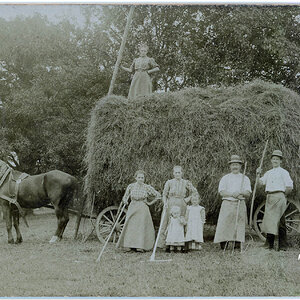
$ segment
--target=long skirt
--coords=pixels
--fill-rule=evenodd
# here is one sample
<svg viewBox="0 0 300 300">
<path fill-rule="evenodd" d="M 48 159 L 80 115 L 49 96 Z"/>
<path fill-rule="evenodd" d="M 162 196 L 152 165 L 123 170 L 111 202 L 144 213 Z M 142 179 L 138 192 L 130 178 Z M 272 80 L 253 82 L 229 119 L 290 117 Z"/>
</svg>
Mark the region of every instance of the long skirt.
<svg viewBox="0 0 300 300">
<path fill-rule="evenodd" d="M 286 207 L 287 201 L 284 193 L 282 192 L 277 192 L 279 193 L 269 194 L 267 196 L 265 208 L 265 212 L 261 227 L 262 231 L 263 232 L 278 235 L 278 231 L 280 220 L 284 213 L 286 209 Z"/>
<path fill-rule="evenodd" d="M 168 199 L 168 206 L 162 225 L 161 233 L 159 238 L 158 245 L 159 248 L 162 248 L 166 246 L 166 237 L 165 232 L 167 228 L 169 219 L 170 219 L 170 212 L 172 207 L 175 206 L 179 206 L 181 210 L 181 216 L 185 216 L 186 210 L 186 206 L 187 206 L 184 200 L 184 198 L 174 197 Z"/>
<path fill-rule="evenodd" d="M 214 243 L 218 243 L 228 241 L 234 241 L 245 242 L 245 229 L 247 221 L 246 206 L 244 200 L 240 200 L 239 211 L 238 208 L 238 201 L 223 200 L 220 211 L 218 219 L 216 231 L 214 241 Z M 238 213 L 238 219 L 236 218 Z M 235 224 L 237 219 L 237 225 Z"/>
<path fill-rule="evenodd" d="M 117 247 L 138 248 L 146 250 L 150 250 L 153 248 L 155 240 L 155 233 L 153 223 L 149 209 L 149 207 L 142 201 L 131 201 L 127 213 L 124 226 L 117 244 Z"/>
<path fill-rule="evenodd" d="M 152 82 L 150 77 L 146 71 L 142 71 L 144 72 L 136 72 L 133 77 L 130 88 L 128 98 L 131 99 L 136 98 L 134 97 L 148 95 L 152 93 Z"/>
</svg>

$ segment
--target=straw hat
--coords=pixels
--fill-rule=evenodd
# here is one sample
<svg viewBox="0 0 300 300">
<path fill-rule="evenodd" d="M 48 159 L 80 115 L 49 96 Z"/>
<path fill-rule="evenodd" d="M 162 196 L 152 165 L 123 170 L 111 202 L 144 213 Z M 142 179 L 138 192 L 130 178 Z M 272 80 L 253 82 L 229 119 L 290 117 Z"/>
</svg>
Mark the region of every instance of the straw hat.
<svg viewBox="0 0 300 300">
<path fill-rule="evenodd" d="M 274 150 L 271 157 L 276 156 L 280 157 L 281 159 L 283 156 L 282 151 L 278 150 Z"/>
<path fill-rule="evenodd" d="M 231 155 L 231 161 L 230 159 L 229 164 L 234 163 L 238 163 L 242 164 L 243 163 L 240 157 L 241 156 L 235 155 Z"/>
</svg>

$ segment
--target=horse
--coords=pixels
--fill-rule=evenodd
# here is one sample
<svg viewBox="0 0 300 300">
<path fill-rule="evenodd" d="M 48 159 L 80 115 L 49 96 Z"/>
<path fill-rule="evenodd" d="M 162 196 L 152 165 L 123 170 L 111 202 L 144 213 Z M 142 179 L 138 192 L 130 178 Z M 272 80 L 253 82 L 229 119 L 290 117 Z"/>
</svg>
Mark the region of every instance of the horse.
<svg viewBox="0 0 300 300">
<path fill-rule="evenodd" d="M 3 212 L 5 218 L 9 244 L 17 244 L 22 243 L 23 239 L 19 227 L 20 208 L 39 208 L 49 204 L 53 204 L 58 222 L 56 231 L 49 242 L 54 243 L 61 240 L 66 226 L 69 220 L 68 207 L 69 204 L 78 189 L 78 183 L 76 178 L 64 172 L 58 170 L 54 170 L 37 175 L 29 175 L 20 172 L 9 167 L 9 172 L 0 186 L 0 202 Z M 16 232 L 16 241 L 14 241 L 12 234 L 12 222 Z M 7 200 L 12 199 L 18 200 L 16 204 L 15 203 Z"/>
</svg>

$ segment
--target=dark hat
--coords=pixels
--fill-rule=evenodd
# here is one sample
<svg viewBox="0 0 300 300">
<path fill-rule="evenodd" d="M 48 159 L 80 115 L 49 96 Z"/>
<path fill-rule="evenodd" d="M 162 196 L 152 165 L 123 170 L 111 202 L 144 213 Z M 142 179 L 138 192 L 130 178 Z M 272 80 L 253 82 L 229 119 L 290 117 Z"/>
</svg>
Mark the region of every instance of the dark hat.
<svg viewBox="0 0 300 300">
<path fill-rule="evenodd" d="M 238 163 L 242 164 L 243 163 L 240 157 L 241 156 L 236 155 L 232 155 L 231 157 L 231 161 L 230 159 L 229 164 L 234 163 Z"/>
<path fill-rule="evenodd" d="M 276 156 L 280 157 L 281 159 L 283 156 L 282 151 L 278 150 L 274 150 L 271 157 Z"/>
</svg>

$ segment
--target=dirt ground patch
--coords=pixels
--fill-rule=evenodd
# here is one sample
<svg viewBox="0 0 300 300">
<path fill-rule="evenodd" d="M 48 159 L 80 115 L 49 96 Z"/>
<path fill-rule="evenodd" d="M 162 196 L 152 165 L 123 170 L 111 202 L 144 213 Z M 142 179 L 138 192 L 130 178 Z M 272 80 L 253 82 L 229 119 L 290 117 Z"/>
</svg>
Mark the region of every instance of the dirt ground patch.
<svg viewBox="0 0 300 300">
<path fill-rule="evenodd" d="M 112 296 L 150 296 L 154 297 L 165 296 L 196 296 L 300 296 L 300 261 L 298 261 L 299 249 L 292 248 L 285 252 L 268 251 L 258 247 L 262 242 L 254 242 L 244 254 L 237 253 L 233 256 L 228 253 L 224 254 L 220 251 L 218 246 L 209 241 L 205 243 L 201 252 L 197 252 L 185 254 L 169 254 L 162 252 L 157 252 L 157 259 L 173 258 L 171 262 L 159 263 L 148 263 L 150 253 L 137 254 L 118 251 L 111 245 L 107 249 L 99 265 L 95 261 L 102 246 L 97 240 L 89 240 L 85 243 L 73 240 L 75 218 L 72 217 L 66 229 L 64 240 L 54 245 L 47 243 L 56 229 L 56 219 L 52 212 L 45 214 L 39 214 L 28 218 L 30 230 L 21 225 L 24 241 L 22 245 L 8 245 L 5 224 L 1 220 L 0 241 L 0 262 L 1 266 L 0 281 L 0 296 L 40 296 L 95 296 L 99 297 Z"/>
</svg>

